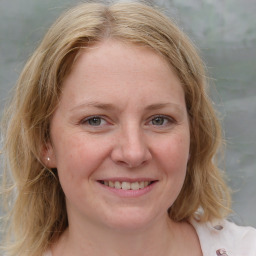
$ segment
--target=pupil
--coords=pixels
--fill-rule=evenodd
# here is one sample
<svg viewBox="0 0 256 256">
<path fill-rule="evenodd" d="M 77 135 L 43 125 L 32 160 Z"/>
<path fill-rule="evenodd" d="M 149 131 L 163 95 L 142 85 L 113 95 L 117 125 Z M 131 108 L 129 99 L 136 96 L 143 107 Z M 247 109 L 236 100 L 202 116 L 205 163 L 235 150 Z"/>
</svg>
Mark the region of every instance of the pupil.
<svg viewBox="0 0 256 256">
<path fill-rule="evenodd" d="M 152 122 L 154 126 L 155 125 L 162 125 L 164 123 L 164 119 L 161 117 L 156 117 L 158 118 L 154 118 Z"/>
<path fill-rule="evenodd" d="M 101 124 L 101 119 L 97 117 L 93 117 L 95 118 L 91 118 L 89 121 L 89 124 L 93 126 L 97 126 Z"/>
</svg>

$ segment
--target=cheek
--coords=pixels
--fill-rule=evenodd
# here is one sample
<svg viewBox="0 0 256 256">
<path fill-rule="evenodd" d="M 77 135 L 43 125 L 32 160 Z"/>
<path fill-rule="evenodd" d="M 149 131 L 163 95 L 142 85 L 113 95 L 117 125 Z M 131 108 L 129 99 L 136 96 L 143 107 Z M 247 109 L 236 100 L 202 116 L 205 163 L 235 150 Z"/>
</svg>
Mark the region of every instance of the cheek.
<svg viewBox="0 0 256 256">
<path fill-rule="evenodd" d="M 161 144 L 160 142 L 158 147 L 155 151 L 157 155 L 157 158 L 161 164 L 166 173 L 171 174 L 169 173 L 176 174 L 176 172 L 179 176 L 182 172 L 185 176 L 187 164 L 189 156 L 189 147 L 190 143 L 189 136 L 180 136 L 176 135 L 178 136 L 173 136 L 167 137 Z M 181 177 L 183 176 L 182 174 Z"/>
<path fill-rule="evenodd" d="M 67 136 L 63 135 L 59 136 L 58 141 L 62 142 L 57 144 L 55 148 L 56 164 L 60 180 L 63 183 L 67 183 L 69 187 L 73 184 L 82 183 L 85 179 L 89 179 L 94 172 L 101 165 L 108 153 L 108 148 L 101 146 L 104 145 L 108 145 L 108 143 L 102 143 L 102 140 L 93 139 L 86 135 L 82 133 L 78 133 Z"/>
</svg>

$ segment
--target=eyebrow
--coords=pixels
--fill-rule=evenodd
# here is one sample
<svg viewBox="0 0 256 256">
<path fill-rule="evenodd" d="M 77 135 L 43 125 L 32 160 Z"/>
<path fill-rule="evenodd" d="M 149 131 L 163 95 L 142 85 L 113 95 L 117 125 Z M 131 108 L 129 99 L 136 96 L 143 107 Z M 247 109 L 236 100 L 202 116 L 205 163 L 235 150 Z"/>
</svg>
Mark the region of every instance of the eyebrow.
<svg viewBox="0 0 256 256">
<path fill-rule="evenodd" d="M 167 107 L 173 107 L 177 108 L 181 110 L 181 108 L 178 104 L 172 103 L 156 103 L 158 104 L 153 104 L 146 107 L 146 110 L 156 110 L 161 109 Z"/>
<path fill-rule="evenodd" d="M 109 103 L 103 103 L 95 101 L 91 101 L 93 102 L 84 103 L 74 107 L 70 110 L 73 111 L 77 110 L 81 108 L 91 107 L 104 110 L 110 110 L 108 111 L 115 110 L 116 108 L 113 104 Z M 161 109 L 167 107 L 171 107 L 175 109 L 180 112 L 182 112 L 182 107 L 175 103 L 166 102 L 168 103 L 159 103 L 153 104 L 146 106 L 145 110 L 150 111 Z"/>
<path fill-rule="evenodd" d="M 84 103 L 74 107 L 70 110 L 73 111 L 77 110 L 81 108 L 90 107 L 99 108 L 97 109 L 111 110 L 115 109 L 114 105 L 110 103 L 102 103 L 94 101 L 86 103 Z"/>
</svg>

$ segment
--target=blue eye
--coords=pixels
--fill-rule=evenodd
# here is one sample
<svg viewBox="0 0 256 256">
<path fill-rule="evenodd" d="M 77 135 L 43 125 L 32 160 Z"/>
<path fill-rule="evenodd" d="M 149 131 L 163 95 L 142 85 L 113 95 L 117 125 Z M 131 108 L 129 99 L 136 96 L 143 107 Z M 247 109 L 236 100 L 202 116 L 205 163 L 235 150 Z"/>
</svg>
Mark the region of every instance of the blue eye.
<svg viewBox="0 0 256 256">
<path fill-rule="evenodd" d="M 86 124 L 92 126 L 100 126 L 106 124 L 106 121 L 102 118 L 99 116 L 95 116 L 87 118 L 81 123 Z"/>
<path fill-rule="evenodd" d="M 161 117 L 157 117 L 153 119 L 152 120 L 152 124 L 155 125 L 163 125 L 165 121 L 165 118 Z"/>
<path fill-rule="evenodd" d="M 91 119 L 87 120 L 88 124 L 92 125 L 93 126 L 97 126 L 101 125 L 102 120 L 101 119 L 100 117 L 92 117 L 94 118 L 89 118 Z"/>
<path fill-rule="evenodd" d="M 151 119 L 151 124 L 155 126 L 164 126 L 174 122 L 171 118 L 164 116 L 155 116 L 155 117 Z"/>
</svg>

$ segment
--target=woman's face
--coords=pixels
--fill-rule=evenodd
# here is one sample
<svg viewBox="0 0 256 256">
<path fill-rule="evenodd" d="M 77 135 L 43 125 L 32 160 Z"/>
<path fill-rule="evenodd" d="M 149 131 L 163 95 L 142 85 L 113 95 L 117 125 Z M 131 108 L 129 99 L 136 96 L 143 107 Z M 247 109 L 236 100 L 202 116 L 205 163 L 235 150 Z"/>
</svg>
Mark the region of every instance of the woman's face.
<svg viewBox="0 0 256 256">
<path fill-rule="evenodd" d="M 189 125 L 183 90 L 180 82 L 165 60 L 153 51 L 144 47 L 127 44 L 112 40 L 107 40 L 96 45 L 90 49 L 82 51 L 75 63 L 71 72 L 64 81 L 62 95 L 57 109 L 51 123 L 51 135 L 52 143 L 49 148 L 50 165 L 57 168 L 60 182 L 66 197 L 66 203 L 70 226 L 84 222 L 120 229 L 134 229 L 155 223 L 167 217 L 167 211 L 177 197 L 182 187 L 185 176 L 189 152 L 190 138 Z"/>
</svg>

